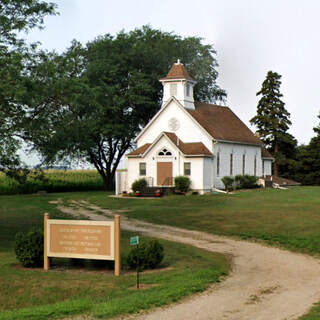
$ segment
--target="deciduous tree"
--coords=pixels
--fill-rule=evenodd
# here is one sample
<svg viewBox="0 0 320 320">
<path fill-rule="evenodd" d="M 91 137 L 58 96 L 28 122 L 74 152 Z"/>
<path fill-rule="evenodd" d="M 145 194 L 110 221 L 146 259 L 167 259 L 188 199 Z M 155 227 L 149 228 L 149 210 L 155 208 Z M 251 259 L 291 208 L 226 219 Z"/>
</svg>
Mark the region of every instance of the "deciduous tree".
<svg viewBox="0 0 320 320">
<path fill-rule="evenodd" d="M 35 47 L 35 46 L 28 47 L 21 36 L 23 32 L 26 32 L 34 28 L 43 26 L 43 17 L 49 14 L 55 14 L 55 5 L 44 1 L 36 0 L 2 0 L 0 3 L 0 142 L 0 170 L 5 171 L 9 169 L 12 170 L 20 166 L 19 158 L 16 153 L 20 145 L 20 141 L 18 138 L 21 127 L 19 125 L 25 114 L 25 107 L 19 103 L 17 97 L 27 90 L 23 85 L 22 79 L 26 64 Z"/>
<path fill-rule="evenodd" d="M 127 33 L 121 32 L 115 37 L 108 34 L 98 38 L 84 46 L 76 41 L 62 56 L 52 53 L 39 56 L 39 61 L 29 68 L 30 77 L 26 79 L 34 95 L 26 95 L 24 103 L 29 109 L 28 128 L 24 135 L 45 158 L 47 162 L 68 157 L 84 157 L 95 166 L 102 178 L 107 189 L 112 188 L 116 169 L 120 160 L 127 150 L 132 147 L 132 140 L 160 108 L 162 93 L 162 86 L 158 80 L 167 74 L 169 69 L 178 57 L 182 60 L 198 82 L 195 93 L 196 97 L 209 101 L 223 100 L 226 94 L 216 83 L 217 77 L 215 51 L 211 45 L 203 45 L 200 38 L 192 37 L 182 38 L 174 34 L 155 30 L 148 26 Z"/>
</svg>

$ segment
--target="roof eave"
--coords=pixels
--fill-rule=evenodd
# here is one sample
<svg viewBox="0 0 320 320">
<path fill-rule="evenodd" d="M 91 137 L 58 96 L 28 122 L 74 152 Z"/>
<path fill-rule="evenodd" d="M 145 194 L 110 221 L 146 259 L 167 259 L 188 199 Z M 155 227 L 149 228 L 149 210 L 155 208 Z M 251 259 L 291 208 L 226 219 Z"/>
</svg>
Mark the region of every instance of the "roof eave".
<svg viewBox="0 0 320 320">
<path fill-rule="evenodd" d="M 240 141 L 224 140 L 220 139 L 216 139 L 214 138 L 215 141 L 225 143 L 240 144 L 250 145 L 257 146 L 261 147 L 262 145 L 262 143 L 258 143 L 257 141 L 257 143 Z"/>
<path fill-rule="evenodd" d="M 186 158 L 199 157 L 205 157 L 212 158 L 214 157 L 213 153 L 212 155 L 204 154 L 199 154 L 191 155 L 183 154 Z"/>
</svg>

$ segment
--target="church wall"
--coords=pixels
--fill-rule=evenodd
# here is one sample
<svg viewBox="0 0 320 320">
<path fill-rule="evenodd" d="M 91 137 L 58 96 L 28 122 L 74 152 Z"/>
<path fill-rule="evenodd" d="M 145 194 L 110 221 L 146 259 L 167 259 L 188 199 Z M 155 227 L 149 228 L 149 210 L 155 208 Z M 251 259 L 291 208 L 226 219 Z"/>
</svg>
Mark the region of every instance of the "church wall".
<svg viewBox="0 0 320 320">
<path fill-rule="evenodd" d="M 204 158 L 203 163 L 203 188 L 207 191 L 213 190 L 212 189 L 214 182 L 214 159 L 212 158 Z"/>
<path fill-rule="evenodd" d="M 200 192 L 202 192 L 203 188 L 203 162 L 204 162 L 203 158 L 184 158 L 186 159 L 182 159 L 186 162 L 190 162 L 191 164 L 191 174 L 189 177 L 191 181 L 191 189 L 196 190 Z M 183 171 L 182 174 L 183 176 Z"/>
<path fill-rule="evenodd" d="M 184 175 L 184 163 L 188 161 L 191 165 L 191 173 L 190 177 L 191 181 L 191 188 L 202 192 L 204 180 L 204 167 L 212 166 L 212 160 L 206 162 L 207 158 L 195 158 L 185 157 L 172 143 L 166 136 L 163 136 L 144 158 L 128 158 L 128 191 L 131 191 L 131 186 L 134 181 L 141 178 L 146 178 L 150 185 L 157 186 L 157 162 L 172 162 L 173 177 L 181 175 Z M 140 161 L 146 163 L 146 176 L 139 176 L 139 165 Z M 173 156 L 158 156 L 158 154 L 164 147 L 171 152 Z M 211 189 L 213 177 L 206 177 L 206 182 L 209 188 Z"/>
<path fill-rule="evenodd" d="M 214 145 L 214 187 L 219 188 L 225 188 L 221 180 L 225 176 L 230 176 L 230 154 L 233 154 L 233 169 L 232 176 L 241 175 L 243 174 L 243 156 L 245 153 L 245 174 L 254 175 L 254 163 L 255 155 L 257 160 L 256 165 L 256 175 L 261 177 L 262 173 L 262 169 L 261 148 L 257 146 L 246 145 L 230 143 L 225 143 L 219 142 Z M 217 157 L 218 151 L 220 154 L 220 172 L 218 177 L 217 175 Z M 265 165 L 265 171 L 266 169 L 266 163 Z"/>
<path fill-rule="evenodd" d="M 264 163 L 264 175 L 272 175 L 272 161 L 270 160 L 266 160 L 265 158 Z"/>
<path fill-rule="evenodd" d="M 203 142 L 206 147 L 210 150 L 212 150 L 212 139 L 205 131 L 200 128 L 191 117 L 183 110 L 172 101 L 162 112 L 159 116 L 153 123 L 142 135 L 137 142 L 137 147 L 139 147 L 146 143 L 152 143 L 158 137 L 161 132 L 173 132 L 184 142 Z M 179 128 L 175 131 L 170 130 L 168 126 L 168 120 L 174 117 L 179 120 L 180 124 Z"/>
</svg>

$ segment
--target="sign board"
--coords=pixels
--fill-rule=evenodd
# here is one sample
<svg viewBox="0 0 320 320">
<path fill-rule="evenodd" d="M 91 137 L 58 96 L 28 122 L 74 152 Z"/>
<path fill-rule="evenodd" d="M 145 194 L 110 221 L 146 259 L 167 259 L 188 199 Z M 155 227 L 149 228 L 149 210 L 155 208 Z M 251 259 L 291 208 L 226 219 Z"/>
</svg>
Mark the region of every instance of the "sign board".
<svg viewBox="0 0 320 320">
<path fill-rule="evenodd" d="M 72 220 L 50 220 L 48 222 L 48 230 L 47 234 L 48 242 L 48 256 L 51 257 L 79 258 L 109 260 L 114 260 L 114 221 L 90 221 L 82 220 L 78 221 Z"/>
<path fill-rule="evenodd" d="M 133 236 L 135 237 L 130 237 L 130 244 L 131 246 L 136 245 L 140 244 L 139 243 L 139 236 Z"/>
<path fill-rule="evenodd" d="M 44 269 L 48 271 L 49 265 L 49 257 L 74 258 L 79 258 L 105 260 L 115 260 L 115 268 L 120 272 L 120 224 L 119 216 L 116 217 L 115 221 L 99 221 L 77 220 L 61 220 L 49 219 L 48 213 L 45 216 L 44 229 L 45 233 L 44 238 L 45 242 L 44 246 L 45 250 L 44 259 Z"/>
</svg>

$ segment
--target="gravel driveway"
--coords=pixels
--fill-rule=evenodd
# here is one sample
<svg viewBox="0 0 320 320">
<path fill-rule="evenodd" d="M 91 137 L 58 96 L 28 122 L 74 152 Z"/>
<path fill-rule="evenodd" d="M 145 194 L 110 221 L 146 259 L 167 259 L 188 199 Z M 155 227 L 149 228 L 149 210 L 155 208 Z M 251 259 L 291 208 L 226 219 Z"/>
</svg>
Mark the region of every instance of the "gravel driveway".
<svg viewBox="0 0 320 320">
<path fill-rule="evenodd" d="M 221 283 L 213 286 L 205 292 L 166 307 L 154 309 L 148 312 L 128 317 L 121 317 L 117 319 L 170 320 L 288 320 L 297 319 L 309 310 L 313 303 L 320 302 L 320 260 L 309 256 L 290 252 L 281 249 L 269 247 L 260 244 L 217 236 L 202 232 L 188 230 L 143 222 L 135 220 L 131 220 L 121 217 L 121 228 L 130 231 L 137 231 L 155 237 L 191 245 L 214 252 L 218 252 L 232 256 L 233 266 L 231 274 Z M 76 216 L 80 214 L 94 220 L 103 220 L 113 215 L 111 211 L 100 208 L 84 201 L 73 203 L 74 208 L 58 206 L 61 211 Z M 95 215 L 95 211 L 101 213 Z"/>
</svg>

